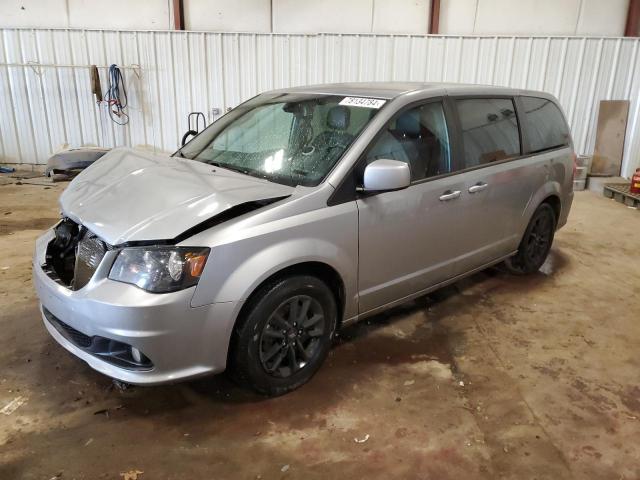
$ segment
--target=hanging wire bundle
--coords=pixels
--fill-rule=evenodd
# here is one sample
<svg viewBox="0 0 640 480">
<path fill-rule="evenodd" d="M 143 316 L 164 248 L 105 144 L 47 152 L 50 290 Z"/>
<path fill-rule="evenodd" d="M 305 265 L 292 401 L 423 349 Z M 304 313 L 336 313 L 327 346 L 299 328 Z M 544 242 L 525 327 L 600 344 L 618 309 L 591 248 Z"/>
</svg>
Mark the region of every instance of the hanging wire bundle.
<svg viewBox="0 0 640 480">
<path fill-rule="evenodd" d="M 104 100 L 107 104 L 107 109 L 110 117 L 113 122 L 119 125 L 126 125 L 129 121 L 129 116 L 124 110 L 127 106 L 128 101 L 126 89 L 123 76 L 120 69 L 116 64 L 112 64 L 109 68 L 108 77 L 108 87 L 104 96 Z"/>
</svg>

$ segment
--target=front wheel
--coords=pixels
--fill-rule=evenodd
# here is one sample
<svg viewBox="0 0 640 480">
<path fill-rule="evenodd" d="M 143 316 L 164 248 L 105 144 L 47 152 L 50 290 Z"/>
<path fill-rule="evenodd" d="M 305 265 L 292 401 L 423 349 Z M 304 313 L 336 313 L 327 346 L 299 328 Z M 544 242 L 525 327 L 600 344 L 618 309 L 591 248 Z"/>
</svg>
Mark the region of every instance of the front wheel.
<svg viewBox="0 0 640 480">
<path fill-rule="evenodd" d="M 297 275 L 277 279 L 261 287 L 249 301 L 234 332 L 230 361 L 230 372 L 235 379 L 262 394 L 279 395 L 295 389 L 305 383 L 316 373 L 328 354 L 337 320 L 337 309 L 334 296 L 325 283 L 313 276 Z"/>
<path fill-rule="evenodd" d="M 516 254 L 504 262 L 508 270 L 512 273 L 521 275 L 533 273 L 539 270 L 546 259 L 550 250 L 553 241 L 556 225 L 556 217 L 553 209 L 548 203 L 542 203 L 534 213 L 525 232 Z"/>
</svg>

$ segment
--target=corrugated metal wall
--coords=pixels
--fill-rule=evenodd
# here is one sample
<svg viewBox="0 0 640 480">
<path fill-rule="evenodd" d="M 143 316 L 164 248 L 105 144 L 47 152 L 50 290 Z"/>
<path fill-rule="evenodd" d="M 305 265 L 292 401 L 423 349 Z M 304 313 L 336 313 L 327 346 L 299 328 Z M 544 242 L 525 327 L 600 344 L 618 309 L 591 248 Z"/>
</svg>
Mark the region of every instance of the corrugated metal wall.
<svg viewBox="0 0 640 480">
<path fill-rule="evenodd" d="M 26 29 L 2 29 L 0 39 L 0 161 L 8 163 L 43 163 L 60 145 L 146 145 L 161 150 L 174 151 L 187 127 L 186 115 L 192 111 L 205 111 L 210 122 L 212 106 L 225 110 L 262 91 L 281 87 L 326 82 L 392 80 L 472 82 L 544 90 L 558 96 L 570 121 L 577 151 L 586 154 L 593 152 L 598 104 L 601 99 L 631 99 L 622 173 L 628 176 L 640 162 L 640 126 L 638 122 L 640 87 L 638 39 L 624 38 L 542 37 L 483 37 L 344 34 L 293 35 L 273 34 Z M 105 89 L 107 64 L 123 65 L 129 97 L 130 123 L 124 127 L 114 125 L 93 101 L 87 65 L 98 64 Z"/>
</svg>

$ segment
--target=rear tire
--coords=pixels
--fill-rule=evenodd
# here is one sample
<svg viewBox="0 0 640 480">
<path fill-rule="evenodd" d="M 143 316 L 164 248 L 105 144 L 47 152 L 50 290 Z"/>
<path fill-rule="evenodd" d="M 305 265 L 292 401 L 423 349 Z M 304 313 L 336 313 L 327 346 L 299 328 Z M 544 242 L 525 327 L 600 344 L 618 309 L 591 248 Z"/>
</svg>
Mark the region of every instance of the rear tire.
<svg viewBox="0 0 640 480">
<path fill-rule="evenodd" d="M 514 256 L 506 260 L 504 264 L 506 268 L 510 273 L 518 275 L 530 274 L 538 271 L 545 261 L 551 248 L 555 232 L 557 220 L 553 208 L 547 203 L 543 203 L 535 211 L 528 225 L 517 252 Z"/>
<path fill-rule="evenodd" d="M 262 394 L 273 396 L 281 395 L 299 387 L 308 381 L 319 369 L 329 352 L 337 321 L 337 308 L 334 295 L 325 283 L 313 276 L 297 275 L 276 279 L 262 286 L 249 300 L 242 313 L 233 335 L 228 369 L 235 381 Z"/>
</svg>

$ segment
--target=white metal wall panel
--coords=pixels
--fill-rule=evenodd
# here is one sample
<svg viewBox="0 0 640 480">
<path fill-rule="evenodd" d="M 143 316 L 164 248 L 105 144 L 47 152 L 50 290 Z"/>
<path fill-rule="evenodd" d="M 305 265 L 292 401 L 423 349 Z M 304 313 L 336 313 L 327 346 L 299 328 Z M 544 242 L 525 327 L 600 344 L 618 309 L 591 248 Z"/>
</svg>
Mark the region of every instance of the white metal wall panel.
<svg viewBox="0 0 640 480">
<path fill-rule="evenodd" d="M 559 98 L 571 125 L 577 152 L 587 154 L 593 152 L 599 100 L 608 99 L 628 99 L 631 103 L 624 154 L 623 174 L 629 176 L 640 163 L 640 40 L 633 38 L 379 35 L 369 34 L 316 34 L 214 33 L 158 31 L 120 31 L 10 28 L 0 30 L 0 161 L 7 163 L 44 163 L 51 153 L 63 145 L 142 146 L 164 151 L 175 151 L 187 126 L 187 114 L 192 111 L 204 111 L 208 121 L 213 121 L 212 107 L 225 111 L 260 92 L 289 86 L 340 81 L 443 81 L 490 84 L 549 91 Z M 107 66 L 112 63 L 122 65 L 129 99 L 129 125 L 119 126 L 110 121 L 104 107 L 97 106 L 90 91 L 89 64 L 98 65 L 104 91 L 107 81 Z"/>
</svg>

